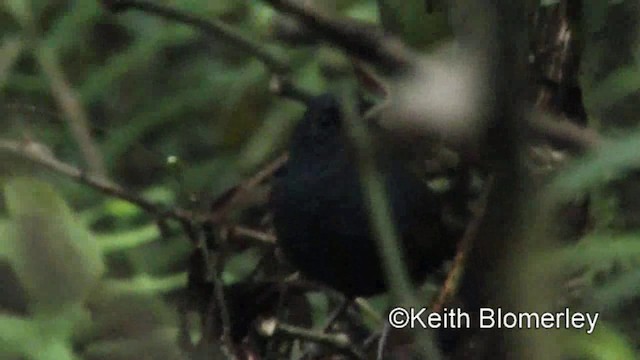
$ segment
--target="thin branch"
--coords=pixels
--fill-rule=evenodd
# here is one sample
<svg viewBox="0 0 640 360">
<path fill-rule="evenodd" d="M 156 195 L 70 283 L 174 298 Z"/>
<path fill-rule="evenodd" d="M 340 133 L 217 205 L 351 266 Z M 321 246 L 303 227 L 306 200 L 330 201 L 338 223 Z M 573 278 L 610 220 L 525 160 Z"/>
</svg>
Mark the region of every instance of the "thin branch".
<svg viewBox="0 0 640 360">
<path fill-rule="evenodd" d="M 145 199 L 104 178 L 86 173 L 80 169 L 59 160 L 49 152 L 44 150 L 42 145 L 35 142 L 25 142 L 0 139 L 0 152 L 4 151 L 34 163 L 56 173 L 70 178 L 77 182 L 88 186 L 104 194 L 124 200 L 138 207 L 149 214 L 162 218 L 170 218 L 184 223 L 203 222 L 222 224 L 226 213 L 249 191 L 271 175 L 285 163 L 287 159 L 286 154 L 280 157 L 260 171 L 244 183 L 235 188 L 232 194 L 225 198 L 211 214 L 198 213 L 178 207 L 172 207 L 168 208 Z M 230 228 L 233 235 L 245 236 L 264 243 L 275 244 L 276 238 L 270 234 L 239 226 L 234 226 Z"/>
<path fill-rule="evenodd" d="M 92 138 L 87 114 L 78 96 L 65 77 L 54 50 L 41 42 L 35 52 L 36 60 L 49 81 L 52 93 L 62 111 L 75 140 L 77 143 L 88 167 L 93 174 L 99 176 L 106 177 L 106 169 L 102 157 L 98 148 Z"/>
<path fill-rule="evenodd" d="M 327 333 L 339 318 L 346 312 L 348 308 L 352 303 L 352 299 L 344 298 L 339 305 L 328 317 L 325 323 L 320 330 L 323 333 Z"/>
<path fill-rule="evenodd" d="M 166 6 L 142 0 L 101 0 L 102 4 L 111 11 L 116 12 L 121 12 L 132 9 L 137 10 L 156 15 L 160 17 L 195 27 L 204 33 L 214 38 L 219 39 L 233 45 L 254 56 L 264 63 L 270 70 L 276 73 L 286 73 L 290 71 L 290 67 L 287 61 L 277 56 L 259 43 L 240 33 L 235 29 L 225 23 L 215 20 L 208 20 L 189 14 L 178 11 Z"/>
<path fill-rule="evenodd" d="M 96 175 L 88 174 L 77 168 L 61 161 L 56 158 L 51 154 L 44 151 L 40 145 L 34 142 L 23 142 L 7 140 L 0 140 L 0 150 L 30 161 L 54 172 L 68 177 L 78 182 L 89 186 L 103 193 L 129 202 L 147 212 L 156 216 L 191 222 L 204 217 L 185 209 L 174 207 L 166 210 L 160 205 L 156 204 L 126 190 L 110 181 Z"/>
<path fill-rule="evenodd" d="M 463 274 L 469 251 L 478 234 L 478 229 L 483 218 L 487 204 L 487 199 L 493 183 L 493 178 L 489 177 L 479 201 L 478 209 L 473 219 L 468 225 L 458 246 L 458 250 L 454 260 L 453 267 L 449 272 L 445 281 L 436 299 L 429 308 L 434 312 L 441 312 L 443 309 L 457 293 L 461 278 Z"/>
<path fill-rule="evenodd" d="M 288 158 L 288 154 L 283 154 L 268 164 L 249 179 L 233 188 L 216 199 L 213 202 L 210 219 L 213 223 L 219 223 L 223 221 L 234 207 L 244 199 L 248 192 L 249 192 L 282 167 L 286 162 Z"/>
<path fill-rule="evenodd" d="M 598 133 L 592 129 L 583 127 L 569 121 L 556 119 L 553 115 L 535 109 L 527 123 L 529 131 L 533 137 L 540 138 L 550 141 L 554 145 L 572 150 L 573 152 L 582 153 L 596 149 L 601 144 L 602 140 Z"/>
<path fill-rule="evenodd" d="M 384 325 L 383 329 L 379 337 L 378 344 L 376 351 L 376 360 L 382 360 L 384 357 L 385 350 L 389 337 L 391 329 L 391 326 L 389 322 L 385 322 Z"/>
<path fill-rule="evenodd" d="M 329 346 L 339 351 L 356 359 L 365 359 L 364 355 L 349 339 L 346 335 L 327 334 L 322 332 L 314 331 L 286 324 L 276 322 L 270 326 L 263 325 L 261 329 L 272 328 L 264 335 L 271 335 L 282 336 L 295 339 L 300 339 L 315 343 Z"/>
<path fill-rule="evenodd" d="M 22 29 L 25 36 L 29 41 L 34 53 L 35 59 L 49 83 L 52 94 L 61 110 L 76 142 L 87 166 L 94 175 L 106 177 L 106 169 L 100 152 L 92 138 L 87 114 L 78 96 L 68 81 L 61 66 L 54 49 L 40 39 L 35 19 L 29 11 L 25 16 Z"/>
<path fill-rule="evenodd" d="M 375 64 L 387 73 L 400 73 L 413 65 L 416 56 L 398 39 L 392 36 L 384 34 L 382 30 L 368 24 L 348 19 L 335 19 L 323 14 L 309 6 L 308 2 L 298 2 L 290 0 L 263 0 L 278 10 L 284 13 L 291 15 L 299 20 L 306 26 L 324 40 L 343 49 L 350 54 L 363 60 Z"/>
<path fill-rule="evenodd" d="M 341 302 L 337 308 L 330 314 L 322 327 L 319 331 L 323 334 L 328 333 L 331 328 L 342 315 L 346 312 L 348 308 L 353 302 L 353 300 L 348 298 L 342 298 Z M 309 358 L 312 351 L 312 349 L 308 349 L 300 356 L 296 359 L 305 359 Z"/>
<path fill-rule="evenodd" d="M 216 308 L 220 315 L 222 331 L 222 342 L 226 344 L 232 350 L 234 346 L 231 336 L 231 321 L 224 293 L 224 285 L 218 273 L 218 269 L 220 253 L 218 252 L 213 252 L 209 257 L 208 272 L 208 276 L 210 276 L 213 286 L 211 300 L 206 314 L 205 323 L 205 328 L 202 333 L 210 335 L 213 328 Z M 199 238 L 203 247 L 202 250 L 208 252 L 203 232 L 199 230 Z M 211 337 L 205 335 L 205 339 L 209 339 Z"/>
<path fill-rule="evenodd" d="M 384 320 L 380 314 L 373 307 L 366 299 L 359 297 L 354 300 L 354 302 L 358 307 L 365 317 L 372 321 L 377 325 L 381 325 Z"/>
<path fill-rule="evenodd" d="M 236 225 L 229 228 L 230 235 L 235 236 L 241 236 L 249 238 L 257 241 L 264 244 L 271 245 L 275 245 L 277 238 L 273 235 L 263 231 L 256 230 L 238 225 Z"/>
</svg>

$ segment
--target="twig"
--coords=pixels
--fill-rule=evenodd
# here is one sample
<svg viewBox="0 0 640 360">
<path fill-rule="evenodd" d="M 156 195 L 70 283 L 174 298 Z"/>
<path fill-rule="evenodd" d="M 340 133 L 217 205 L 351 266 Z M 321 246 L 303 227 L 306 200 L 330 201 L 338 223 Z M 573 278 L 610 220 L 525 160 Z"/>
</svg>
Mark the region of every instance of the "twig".
<svg viewBox="0 0 640 360">
<path fill-rule="evenodd" d="M 231 210 L 246 196 L 248 192 L 257 186 L 279 169 L 285 164 L 288 158 L 288 154 L 283 154 L 263 168 L 250 178 L 219 197 L 213 201 L 210 218 L 209 220 L 215 223 L 219 223 L 223 221 Z"/>
<path fill-rule="evenodd" d="M 369 317 L 369 319 L 373 321 L 379 325 L 383 323 L 383 319 L 380 315 L 366 299 L 358 297 L 353 301 L 365 315 Z"/>
<path fill-rule="evenodd" d="M 51 171 L 63 175 L 108 195 L 124 200 L 138 207 L 144 211 L 160 218 L 170 218 L 184 223 L 207 222 L 221 224 L 225 214 L 234 205 L 251 189 L 256 186 L 284 164 L 287 158 L 285 154 L 268 165 L 244 183 L 238 186 L 230 197 L 224 201 L 210 214 L 202 214 L 178 207 L 171 207 L 166 209 L 161 205 L 149 201 L 136 194 L 130 192 L 118 185 L 101 177 L 89 174 L 73 166 L 59 160 L 48 152 L 43 150 L 43 146 L 34 142 L 24 142 L 0 139 L 0 150 L 30 161 Z M 237 235 L 246 236 L 259 241 L 271 244 L 275 243 L 275 237 L 265 233 L 239 226 L 231 227 L 232 232 Z"/>
<path fill-rule="evenodd" d="M 78 146 L 86 164 L 92 174 L 106 178 L 106 169 L 100 153 L 91 136 L 88 118 L 79 98 L 66 78 L 63 70 L 53 48 L 41 40 L 33 14 L 28 11 L 23 20 L 23 33 L 30 42 L 34 53 L 35 59 L 49 83 L 52 94 L 65 116 L 64 117 Z"/>
<path fill-rule="evenodd" d="M 391 325 L 388 321 L 384 323 L 383 329 L 380 335 L 377 346 L 376 351 L 376 360 L 382 360 L 384 357 L 384 351 L 387 344 L 387 341 L 389 337 L 391 329 Z"/>
<path fill-rule="evenodd" d="M 331 327 L 337 320 L 348 308 L 352 304 L 352 300 L 348 298 L 344 298 L 338 307 L 330 314 L 325 323 L 322 327 L 321 330 L 322 333 L 327 333 Z"/>
<path fill-rule="evenodd" d="M 35 53 L 39 65 L 49 81 L 52 93 L 62 111 L 75 140 L 78 145 L 86 163 L 92 174 L 99 176 L 106 177 L 106 169 L 99 150 L 92 138 L 89 128 L 89 123 L 87 114 L 81 103 L 79 98 L 65 77 L 53 49 L 42 43 L 37 45 Z"/>
<path fill-rule="evenodd" d="M 264 0 L 278 10 L 295 17 L 324 40 L 340 47 L 352 55 L 376 65 L 388 73 L 400 73 L 413 65 L 415 56 L 399 39 L 385 34 L 374 26 L 347 19 L 334 19 L 317 11 L 307 4 L 288 0 Z"/>
<path fill-rule="evenodd" d="M 175 10 L 169 7 L 143 0 L 101 0 L 102 4 L 111 11 L 116 12 L 120 12 L 132 9 L 138 10 L 198 28 L 204 33 L 238 47 L 244 51 L 254 56 L 264 63 L 270 70 L 276 73 L 289 73 L 290 67 L 287 61 L 275 55 L 260 44 L 255 42 L 228 25 L 222 22 L 214 20 L 206 20 L 202 18 Z"/>
<path fill-rule="evenodd" d="M 206 314 L 205 322 L 205 329 L 203 329 L 204 339 L 210 339 L 211 331 L 213 329 L 216 307 L 220 315 L 222 331 L 222 341 L 231 349 L 233 349 L 233 342 L 231 338 L 231 322 L 224 294 L 224 285 L 218 273 L 219 257 L 219 252 L 214 252 L 208 256 L 207 273 L 207 277 L 212 281 L 213 285 L 211 300 Z M 206 246 L 206 242 L 203 231 L 201 229 L 198 233 L 202 250 L 208 253 L 208 249 Z"/>
<path fill-rule="evenodd" d="M 312 342 L 329 346 L 336 349 L 341 352 L 354 358 L 364 360 L 365 358 L 364 354 L 352 343 L 346 335 L 340 335 L 328 334 L 281 323 L 276 323 L 272 335 L 277 335 L 297 339 L 301 339 Z"/>
<path fill-rule="evenodd" d="M 42 150 L 42 148 L 39 144 L 32 142 L 27 143 L 8 140 L 0 140 L 0 151 L 4 151 L 37 164 L 54 172 L 68 177 L 78 182 L 89 186 L 103 193 L 129 202 L 147 212 L 160 217 L 171 218 L 182 221 L 195 221 L 204 217 L 185 209 L 175 207 L 165 210 L 159 205 L 149 201 L 135 194 L 131 193 L 119 186 L 101 177 L 89 174 L 75 167 L 61 161 L 57 159 L 52 155 Z"/>
<path fill-rule="evenodd" d="M 352 299 L 348 298 L 342 298 L 341 302 L 337 308 L 329 315 L 325 323 L 319 331 L 324 334 L 328 333 L 331 328 L 334 324 L 339 318 L 348 308 L 352 303 Z M 311 351 L 310 349 L 306 351 L 301 355 L 296 358 L 298 359 L 308 359 Z"/>
<path fill-rule="evenodd" d="M 463 274 L 469 250 L 478 233 L 478 229 L 482 220 L 487 203 L 487 198 L 493 183 L 493 178 L 489 177 L 479 201 L 478 209 L 473 219 L 468 225 L 459 244 L 457 253 L 454 259 L 453 267 L 449 272 L 445 281 L 436 299 L 432 304 L 430 308 L 433 312 L 441 312 L 457 292 L 460 281 Z"/>
<path fill-rule="evenodd" d="M 595 149 L 601 144 L 602 140 L 597 132 L 593 129 L 585 128 L 565 120 L 554 119 L 553 115 L 539 111 L 534 111 L 530 117 L 529 121 L 527 121 L 528 129 L 532 136 L 550 141 L 553 144 L 562 147 L 567 147 L 574 152 L 583 153 Z"/>
<path fill-rule="evenodd" d="M 275 245 L 277 238 L 273 235 L 266 232 L 252 229 L 240 225 L 236 225 L 229 228 L 230 235 L 235 236 L 243 236 L 251 239 L 256 240 L 261 243 L 269 245 Z"/>
</svg>

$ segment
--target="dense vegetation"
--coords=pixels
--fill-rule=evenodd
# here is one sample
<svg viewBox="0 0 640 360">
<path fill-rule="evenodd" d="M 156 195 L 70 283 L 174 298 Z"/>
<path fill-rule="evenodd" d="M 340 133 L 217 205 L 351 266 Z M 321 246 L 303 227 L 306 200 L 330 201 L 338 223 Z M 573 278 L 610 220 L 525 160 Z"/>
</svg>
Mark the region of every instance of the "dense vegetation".
<svg viewBox="0 0 640 360">
<path fill-rule="evenodd" d="M 584 330 L 488 331 L 466 337 L 444 356 L 455 358 L 637 359 L 640 350 L 640 274 L 638 151 L 640 5 L 632 1 L 429 1 L 415 0 L 247 1 L 227 0 L 151 1 L 216 22 L 210 33 L 141 11 L 119 11 L 126 1 L 58 0 L 6 0 L 0 3 L 0 178 L 2 188 L 0 226 L 0 357 L 10 359 L 84 359 L 335 358 L 375 358 L 385 313 L 390 305 L 501 306 L 532 312 L 564 309 L 601 314 L 594 334 L 586 335 Z M 357 302 L 330 322 L 343 300 L 338 293 L 290 276 L 294 271 L 279 257 L 267 200 L 271 175 L 281 167 L 288 135 L 305 108 L 299 99 L 327 91 L 383 106 L 364 116 L 400 119 L 400 143 L 414 144 L 430 187 L 446 190 L 450 202 L 469 211 L 457 224 L 466 230 L 457 260 L 413 294 L 401 280 L 388 295 Z M 392 334 L 382 348 L 391 359 L 427 351 L 436 359 L 432 333 Z M 366 189 L 375 207 L 385 205 L 373 186 Z M 391 264 L 402 265 L 390 252 L 383 252 Z M 387 32 L 383 36 L 365 22 L 377 24 Z M 467 270 L 464 280 L 451 274 Z M 385 235 L 384 219 L 376 227 Z"/>
</svg>

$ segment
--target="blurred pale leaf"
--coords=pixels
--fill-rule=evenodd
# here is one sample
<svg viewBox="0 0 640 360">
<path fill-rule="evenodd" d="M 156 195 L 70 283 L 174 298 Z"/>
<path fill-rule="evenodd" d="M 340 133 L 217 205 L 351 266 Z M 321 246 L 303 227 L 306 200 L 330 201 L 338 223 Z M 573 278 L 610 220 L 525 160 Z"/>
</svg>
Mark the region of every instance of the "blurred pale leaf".
<svg viewBox="0 0 640 360">
<path fill-rule="evenodd" d="M 157 328 L 177 324 L 175 311 L 158 298 L 147 295 L 124 293 L 104 286 L 99 292 L 94 293 L 90 299 L 91 306 L 93 310 L 93 321 L 89 330 L 79 336 L 91 338 L 95 340 L 107 340 L 117 338 L 140 336 L 151 332 Z"/>
<path fill-rule="evenodd" d="M 0 46 L 0 90 L 3 89 L 5 83 L 9 75 L 9 72 L 18 58 L 21 53 L 23 47 L 23 43 L 19 37 L 15 36 L 11 37 L 9 36 L 5 36 L 2 41 L 2 43 Z"/>
<path fill-rule="evenodd" d="M 75 219 L 70 209 L 49 184 L 30 178 L 23 177 L 13 179 L 6 184 L 4 194 L 12 223 L 11 248 L 12 255 L 11 259 L 17 274 L 28 293 L 34 310 L 39 310 L 47 313 L 63 311 L 67 306 L 80 303 L 105 270 L 98 245 L 81 223 Z"/>
</svg>

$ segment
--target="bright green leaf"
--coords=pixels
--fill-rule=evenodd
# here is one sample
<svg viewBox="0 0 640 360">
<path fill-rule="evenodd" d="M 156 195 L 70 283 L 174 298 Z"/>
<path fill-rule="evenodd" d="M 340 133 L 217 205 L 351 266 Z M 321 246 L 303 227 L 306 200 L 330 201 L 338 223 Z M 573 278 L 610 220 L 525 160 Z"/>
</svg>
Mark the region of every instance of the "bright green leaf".
<svg viewBox="0 0 640 360">
<path fill-rule="evenodd" d="M 125 251 L 153 241 L 159 238 L 160 236 L 158 228 L 155 224 L 150 224 L 131 230 L 124 232 L 113 233 L 102 235 L 96 235 L 96 239 L 104 254 L 108 254 L 117 251 Z"/>
</svg>

